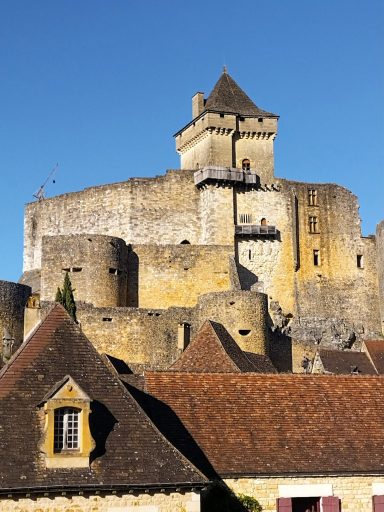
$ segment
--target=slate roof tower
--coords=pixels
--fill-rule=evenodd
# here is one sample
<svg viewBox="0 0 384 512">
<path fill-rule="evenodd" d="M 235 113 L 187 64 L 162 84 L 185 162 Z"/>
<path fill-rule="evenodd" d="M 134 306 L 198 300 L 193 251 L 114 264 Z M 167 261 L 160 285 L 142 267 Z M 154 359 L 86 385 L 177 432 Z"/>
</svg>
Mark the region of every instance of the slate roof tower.
<svg viewBox="0 0 384 512">
<path fill-rule="evenodd" d="M 176 134 L 176 148 L 181 157 L 181 169 L 199 169 L 209 166 L 214 166 L 234 168 L 254 171 L 259 176 L 261 183 L 271 183 L 274 175 L 273 150 L 273 142 L 277 132 L 277 115 L 259 108 L 237 84 L 225 69 L 206 101 L 203 93 L 199 92 L 192 97 L 192 121 Z"/>
</svg>

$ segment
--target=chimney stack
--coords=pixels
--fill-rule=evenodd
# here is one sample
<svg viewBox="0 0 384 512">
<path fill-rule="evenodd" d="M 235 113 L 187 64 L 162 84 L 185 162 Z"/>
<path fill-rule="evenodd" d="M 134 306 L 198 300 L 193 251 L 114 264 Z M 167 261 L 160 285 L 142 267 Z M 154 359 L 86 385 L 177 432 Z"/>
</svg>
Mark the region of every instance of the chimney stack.
<svg viewBox="0 0 384 512">
<path fill-rule="evenodd" d="M 204 109 L 204 93 L 200 92 L 197 92 L 192 98 L 192 119 L 194 119 L 200 115 Z"/>
</svg>

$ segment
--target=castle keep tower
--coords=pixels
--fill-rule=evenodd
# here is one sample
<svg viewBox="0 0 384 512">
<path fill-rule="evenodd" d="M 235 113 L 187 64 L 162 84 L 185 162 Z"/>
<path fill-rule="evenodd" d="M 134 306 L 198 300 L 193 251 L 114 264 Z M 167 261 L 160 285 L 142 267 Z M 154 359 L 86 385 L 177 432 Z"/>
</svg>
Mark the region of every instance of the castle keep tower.
<svg viewBox="0 0 384 512">
<path fill-rule="evenodd" d="M 176 148 L 181 157 L 181 169 L 198 169 L 214 166 L 250 170 L 258 175 L 261 183 L 272 183 L 274 172 L 273 142 L 277 132 L 278 115 L 259 109 L 230 76 L 225 67 L 223 73 L 206 101 L 202 92 L 196 93 L 192 99 L 192 121 L 176 134 Z"/>
</svg>

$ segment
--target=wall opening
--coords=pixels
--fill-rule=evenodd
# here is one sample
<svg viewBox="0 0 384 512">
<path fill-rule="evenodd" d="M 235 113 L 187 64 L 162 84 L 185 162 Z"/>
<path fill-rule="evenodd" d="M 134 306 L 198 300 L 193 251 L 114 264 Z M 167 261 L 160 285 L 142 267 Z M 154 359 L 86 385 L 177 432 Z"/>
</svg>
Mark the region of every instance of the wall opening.
<svg viewBox="0 0 384 512">
<path fill-rule="evenodd" d="M 190 332 L 191 326 L 189 323 L 185 322 L 181 322 L 178 326 L 178 335 L 177 348 L 182 351 L 186 349 L 190 342 Z"/>
<path fill-rule="evenodd" d="M 110 317 L 103 317 L 102 320 L 104 322 L 112 322 L 113 319 Z"/>
<path fill-rule="evenodd" d="M 121 270 L 119 270 L 115 268 L 109 268 L 109 273 L 115 275 L 119 275 L 121 274 Z"/>
<path fill-rule="evenodd" d="M 262 218 L 260 222 L 262 226 L 266 226 L 267 224 L 267 222 L 266 218 Z"/>
<path fill-rule="evenodd" d="M 363 268 L 364 264 L 363 266 L 363 255 L 358 254 L 357 257 L 357 268 Z"/>
<path fill-rule="evenodd" d="M 181 241 L 180 244 L 185 244 L 183 245 L 189 244 L 190 246 L 190 242 L 189 241 L 185 239 L 186 240 Z"/>
<path fill-rule="evenodd" d="M 249 171 L 251 169 L 250 160 L 248 159 L 243 159 L 242 162 L 242 170 L 247 171 Z"/>
<path fill-rule="evenodd" d="M 320 250 L 315 249 L 314 251 L 313 249 L 313 262 L 314 266 L 320 266 Z"/>
<path fill-rule="evenodd" d="M 238 331 L 241 336 L 248 336 L 251 332 L 251 330 L 249 329 L 241 329 Z"/>
</svg>

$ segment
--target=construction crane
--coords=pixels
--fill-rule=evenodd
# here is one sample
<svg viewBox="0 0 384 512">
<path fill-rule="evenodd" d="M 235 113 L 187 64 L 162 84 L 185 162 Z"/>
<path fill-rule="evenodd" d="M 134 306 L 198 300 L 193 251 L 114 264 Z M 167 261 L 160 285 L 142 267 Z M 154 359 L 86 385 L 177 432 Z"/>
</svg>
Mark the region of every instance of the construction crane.
<svg viewBox="0 0 384 512">
<path fill-rule="evenodd" d="M 52 170 L 45 181 L 40 187 L 37 192 L 33 195 L 38 201 L 42 201 L 45 197 L 45 189 L 48 182 L 52 179 L 52 183 L 55 183 L 54 177 L 57 171 L 58 167 L 58 163 L 57 162 L 55 166 Z"/>
</svg>

